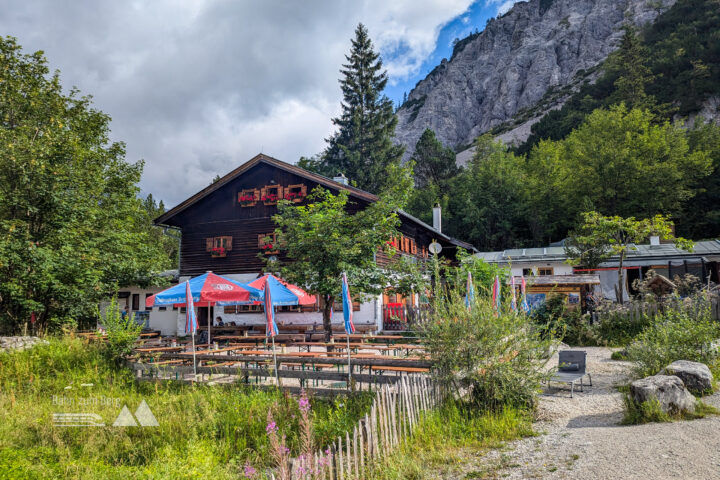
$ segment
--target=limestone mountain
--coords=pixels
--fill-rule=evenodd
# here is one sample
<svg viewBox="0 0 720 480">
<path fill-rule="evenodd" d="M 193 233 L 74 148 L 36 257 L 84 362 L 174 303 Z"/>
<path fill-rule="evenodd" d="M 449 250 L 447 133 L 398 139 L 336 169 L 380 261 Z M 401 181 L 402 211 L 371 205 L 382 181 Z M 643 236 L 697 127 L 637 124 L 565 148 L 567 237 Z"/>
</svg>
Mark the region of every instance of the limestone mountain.
<svg viewBox="0 0 720 480">
<path fill-rule="evenodd" d="M 506 141 L 524 141 L 530 133 L 530 126 L 548 111 L 559 107 L 584 81 L 597 79 L 597 66 L 616 48 L 625 22 L 641 25 L 654 21 L 657 16 L 674 4 L 676 0 L 532 0 L 518 3 L 505 15 L 489 21 L 485 29 L 458 42 L 449 60 L 445 59 L 411 91 L 406 102 L 398 109 L 397 141 L 407 146 L 406 157 L 410 155 L 416 143 L 426 128 L 432 129 L 444 144 L 460 150 L 470 145 L 477 136 L 515 118 L 513 127 L 502 137 Z"/>
</svg>

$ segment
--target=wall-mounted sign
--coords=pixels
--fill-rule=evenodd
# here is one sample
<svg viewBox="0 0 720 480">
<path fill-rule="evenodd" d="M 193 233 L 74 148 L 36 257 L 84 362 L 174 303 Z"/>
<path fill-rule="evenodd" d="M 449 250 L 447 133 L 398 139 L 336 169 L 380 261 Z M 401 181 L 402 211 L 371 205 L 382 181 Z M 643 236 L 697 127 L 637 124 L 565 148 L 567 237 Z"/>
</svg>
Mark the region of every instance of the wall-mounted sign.
<svg viewBox="0 0 720 480">
<path fill-rule="evenodd" d="M 433 242 L 429 244 L 429 249 L 431 253 L 435 254 L 439 254 L 442 250 L 442 246 L 437 242 L 433 240 Z"/>
</svg>

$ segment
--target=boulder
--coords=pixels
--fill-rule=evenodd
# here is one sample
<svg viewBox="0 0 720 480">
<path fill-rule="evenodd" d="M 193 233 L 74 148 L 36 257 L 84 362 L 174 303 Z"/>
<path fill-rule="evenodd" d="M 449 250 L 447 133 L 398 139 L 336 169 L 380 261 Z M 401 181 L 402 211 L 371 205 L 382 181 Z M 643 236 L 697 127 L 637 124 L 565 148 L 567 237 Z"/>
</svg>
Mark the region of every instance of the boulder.
<svg viewBox="0 0 720 480">
<path fill-rule="evenodd" d="M 682 380 L 678 376 L 656 375 L 632 382 L 630 386 L 630 392 L 634 401 L 638 404 L 657 398 L 661 408 L 665 413 L 676 414 L 683 412 L 694 413 L 696 402 L 696 398 L 686 389 Z"/>
<path fill-rule="evenodd" d="M 673 375 L 679 377 L 683 382 L 688 390 L 696 394 L 700 394 L 708 392 L 712 390 L 713 376 L 707 365 L 702 363 L 684 360 L 678 360 L 667 366 L 660 374 L 665 375 Z"/>
</svg>

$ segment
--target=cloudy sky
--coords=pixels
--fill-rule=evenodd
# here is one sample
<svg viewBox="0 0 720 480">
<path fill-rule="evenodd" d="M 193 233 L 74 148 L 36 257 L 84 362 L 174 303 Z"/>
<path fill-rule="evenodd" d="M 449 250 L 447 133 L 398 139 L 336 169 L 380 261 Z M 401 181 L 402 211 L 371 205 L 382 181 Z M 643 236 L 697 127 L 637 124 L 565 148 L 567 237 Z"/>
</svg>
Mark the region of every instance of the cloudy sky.
<svg viewBox="0 0 720 480">
<path fill-rule="evenodd" d="M 223 175 L 261 151 L 288 162 L 320 152 L 332 128 L 330 119 L 338 113 L 341 96 L 337 75 L 358 21 L 366 24 L 391 76 L 386 94 L 396 102 L 444 57 L 450 57 L 452 40 L 483 28 L 487 19 L 510 9 L 514 0 L 171 0 L 35 0 L 1 0 L 0 34 L 15 36 L 26 51 L 45 50 L 52 69 L 59 69 L 64 87 L 77 86 L 83 94 L 93 95 L 96 107 L 112 116 L 113 139 L 127 142 L 127 161 L 146 160 L 141 189 L 172 206 L 207 185 L 216 174 Z"/>
</svg>

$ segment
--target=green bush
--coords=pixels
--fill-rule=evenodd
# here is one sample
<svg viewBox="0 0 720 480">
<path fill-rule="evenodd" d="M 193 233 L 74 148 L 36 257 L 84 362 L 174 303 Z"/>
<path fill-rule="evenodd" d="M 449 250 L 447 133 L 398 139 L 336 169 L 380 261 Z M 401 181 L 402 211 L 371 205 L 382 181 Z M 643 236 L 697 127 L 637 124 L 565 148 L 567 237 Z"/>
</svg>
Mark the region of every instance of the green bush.
<svg viewBox="0 0 720 480">
<path fill-rule="evenodd" d="M 652 323 L 652 317 L 646 314 L 634 316 L 629 313 L 632 308 L 633 303 L 628 303 L 623 305 L 615 304 L 602 307 L 598 309 L 598 321 L 593 327 L 595 333 L 601 344 L 612 346 L 623 346 L 629 343 L 649 325 Z"/>
<path fill-rule="evenodd" d="M 445 294 L 435 294 L 433 319 L 422 327 L 421 335 L 435 366 L 434 374 L 455 395 L 465 398 L 474 406 L 482 409 L 497 410 L 508 407 L 533 408 L 542 382 L 547 376 L 542 367 L 550 352 L 554 341 L 551 335 L 543 336 L 540 328 L 524 313 L 512 311 L 506 304 L 499 315 L 494 309 L 491 300 L 484 296 L 476 297 L 469 310 L 457 289 Z"/>
<path fill-rule="evenodd" d="M 103 323 L 106 333 L 106 341 L 104 345 L 104 352 L 107 357 L 118 364 L 122 362 L 126 356 L 132 353 L 133 347 L 139 337 L 143 327 L 135 321 L 134 315 L 122 315 L 117 306 L 117 299 L 113 297 L 109 305 L 105 310 L 104 314 Z"/>
<path fill-rule="evenodd" d="M 711 347 L 711 343 L 720 337 L 720 325 L 712 319 L 709 304 L 700 307 L 694 312 L 690 309 L 669 309 L 655 317 L 654 321 L 627 347 L 628 358 L 635 363 L 635 372 L 639 377 L 643 377 L 656 374 L 665 367 L 676 360 L 685 360 L 701 362 L 710 365 L 714 363 L 717 358 L 717 349 Z"/>
</svg>

